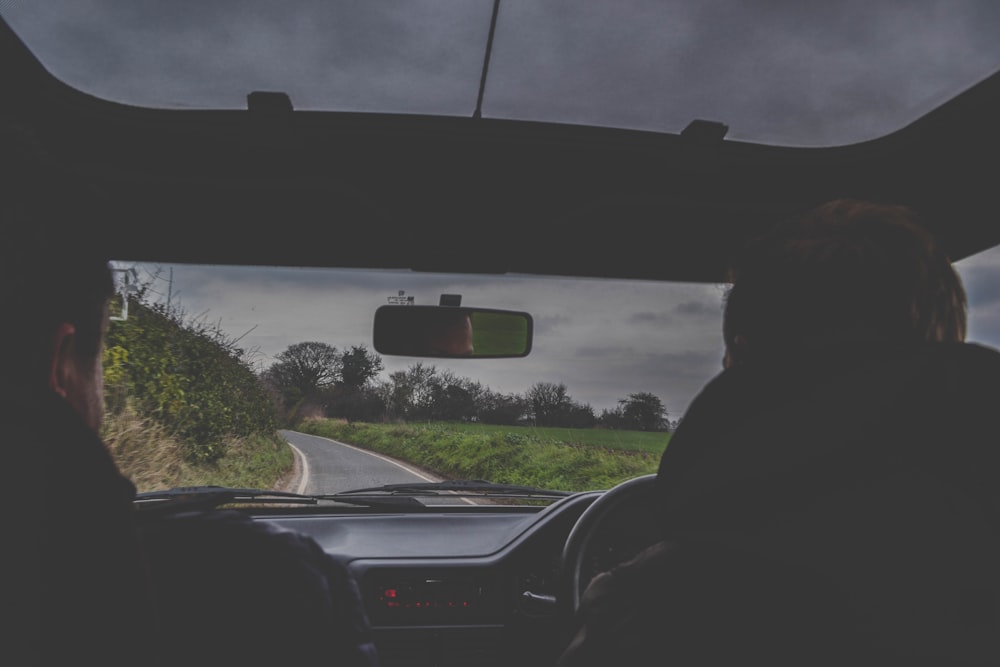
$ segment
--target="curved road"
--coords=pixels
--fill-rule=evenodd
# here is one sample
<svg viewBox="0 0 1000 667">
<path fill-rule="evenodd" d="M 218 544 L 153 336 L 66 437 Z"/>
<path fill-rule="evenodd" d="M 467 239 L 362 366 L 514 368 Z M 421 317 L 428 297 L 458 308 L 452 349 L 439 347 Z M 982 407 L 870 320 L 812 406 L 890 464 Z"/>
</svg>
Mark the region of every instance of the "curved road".
<svg viewBox="0 0 1000 667">
<path fill-rule="evenodd" d="M 439 481 L 439 479 L 408 465 L 378 454 L 327 438 L 284 430 L 279 432 L 292 447 L 298 459 L 300 473 L 295 485 L 290 490 L 302 493 L 336 493 L 364 487 L 380 486 L 386 484 Z"/>
</svg>

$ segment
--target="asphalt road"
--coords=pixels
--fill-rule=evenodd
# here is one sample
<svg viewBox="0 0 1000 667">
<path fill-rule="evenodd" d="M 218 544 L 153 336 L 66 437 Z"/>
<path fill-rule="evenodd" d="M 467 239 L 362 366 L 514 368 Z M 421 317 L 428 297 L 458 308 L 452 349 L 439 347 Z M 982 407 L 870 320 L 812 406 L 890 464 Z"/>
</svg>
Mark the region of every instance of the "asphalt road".
<svg viewBox="0 0 1000 667">
<path fill-rule="evenodd" d="M 327 438 L 285 430 L 280 433 L 293 448 L 298 458 L 298 478 L 290 490 L 302 493 L 336 493 L 359 488 L 378 486 L 386 484 L 438 481 L 439 479 L 404 463 Z"/>
</svg>

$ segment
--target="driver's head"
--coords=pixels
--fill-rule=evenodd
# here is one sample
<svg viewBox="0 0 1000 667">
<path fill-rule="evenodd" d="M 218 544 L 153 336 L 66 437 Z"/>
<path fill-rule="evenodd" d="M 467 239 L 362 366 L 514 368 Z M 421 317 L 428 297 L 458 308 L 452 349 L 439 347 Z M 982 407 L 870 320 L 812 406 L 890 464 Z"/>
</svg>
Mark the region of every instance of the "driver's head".
<svg viewBox="0 0 1000 667">
<path fill-rule="evenodd" d="M 966 333 L 966 296 L 961 281 L 944 252 L 909 208 L 850 200 L 836 200 L 823 205 L 749 243 L 732 265 L 724 316 L 725 366 L 815 345 L 859 340 L 922 341 L 963 341 Z"/>
<path fill-rule="evenodd" d="M 1 145 L 5 150 L 0 171 L 3 178 L 0 197 L 0 307 L 8 320 L 0 330 L 0 347 L 5 355 L 2 376 L 4 384 L 24 393 L 48 388 L 66 399 L 90 427 L 98 429 L 103 413 L 102 350 L 109 300 L 113 292 L 112 274 L 99 242 L 88 230 L 87 215 L 93 215 L 92 207 L 85 203 L 90 194 L 53 170 L 47 170 L 29 138 L 18 134 L 14 128 L 5 127 Z"/>
</svg>

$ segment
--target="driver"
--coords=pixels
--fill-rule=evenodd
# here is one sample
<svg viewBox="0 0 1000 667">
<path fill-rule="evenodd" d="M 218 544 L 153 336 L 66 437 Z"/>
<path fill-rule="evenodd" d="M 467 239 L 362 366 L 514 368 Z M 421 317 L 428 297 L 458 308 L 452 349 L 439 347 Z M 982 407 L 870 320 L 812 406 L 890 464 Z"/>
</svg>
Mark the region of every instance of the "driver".
<svg viewBox="0 0 1000 667">
<path fill-rule="evenodd" d="M 663 455 L 655 484 L 655 517 L 663 539 L 632 560 L 594 578 L 583 594 L 560 666 L 623 664 L 912 665 L 1000 665 L 1000 493 L 993 477 L 1000 464 L 993 417 L 1000 402 L 1000 352 L 965 341 L 967 298 L 949 261 L 908 208 L 855 201 L 834 200 L 752 242 L 733 264 L 724 316 L 725 370 L 707 385 L 692 404 Z"/>
<path fill-rule="evenodd" d="M 175 664 L 196 655 L 206 664 L 268 665 L 322 658 L 337 664 L 375 667 L 379 660 L 357 585 L 346 567 L 308 537 L 232 512 L 186 513 L 140 521 L 133 506 L 137 487 L 120 472 L 100 434 L 104 415 L 102 354 L 114 284 L 103 244 L 88 228 L 84 203 L 98 204 L 98 195 L 60 175 L 28 133 L 0 121 L 0 306 L 8 317 L 0 336 L 6 355 L 0 379 L 0 421 L 5 427 L 9 497 L 24 505 L 13 512 L 4 550 L 13 560 L 6 584 L 7 618 L 24 626 L 8 635 L 23 643 L 4 647 L 8 654 L 22 657 L 16 664 L 45 665 L 92 664 L 104 665 Z M 246 614 L 259 608 L 273 613 Z"/>
<path fill-rule="evenodd" d="M 451 313 L 444 310 L 440 316 L 428 324 L 428 328 L 426 332 L 426 344 L 431 353 L 436 355 L 457 356 L 470 356 L 474 353 L 472 320 L 470 313 L 460 312 Z"/>
</svg>

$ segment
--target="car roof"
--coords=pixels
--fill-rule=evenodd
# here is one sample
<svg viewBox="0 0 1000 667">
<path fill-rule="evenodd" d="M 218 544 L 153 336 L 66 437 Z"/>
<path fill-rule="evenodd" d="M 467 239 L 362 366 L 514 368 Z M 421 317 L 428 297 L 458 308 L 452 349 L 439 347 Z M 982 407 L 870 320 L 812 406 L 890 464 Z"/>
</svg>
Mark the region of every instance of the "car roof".
<svg viewBox="0 0 1000 667">
<path fill-rule="evenodd" d="M 100 211 L 86 222 L 116 258 L 151 262 L 378 268 L 481 273 L 506 273 L 724 283 L 729 253 L 777 221 L 834 198 L 852 197 L 911 206 L 918 210 L 955 261 L 1000 244 L 1000 206 L 992 184 L 1000 134 L 1000 71 L 902 128 L 881 138 L 843 146 L 798 148 L 728 140 L 721 124 L 696 120 L 679 133 L 478 117 L 296 110 L 280 91 L 248 91 L 246 110 L 152 109 L 98 99 L 55 78 L 5 23 L 0 23 L 0 114 L 29 128 L 54 162 L 107 195 Z"/>
</svg>

